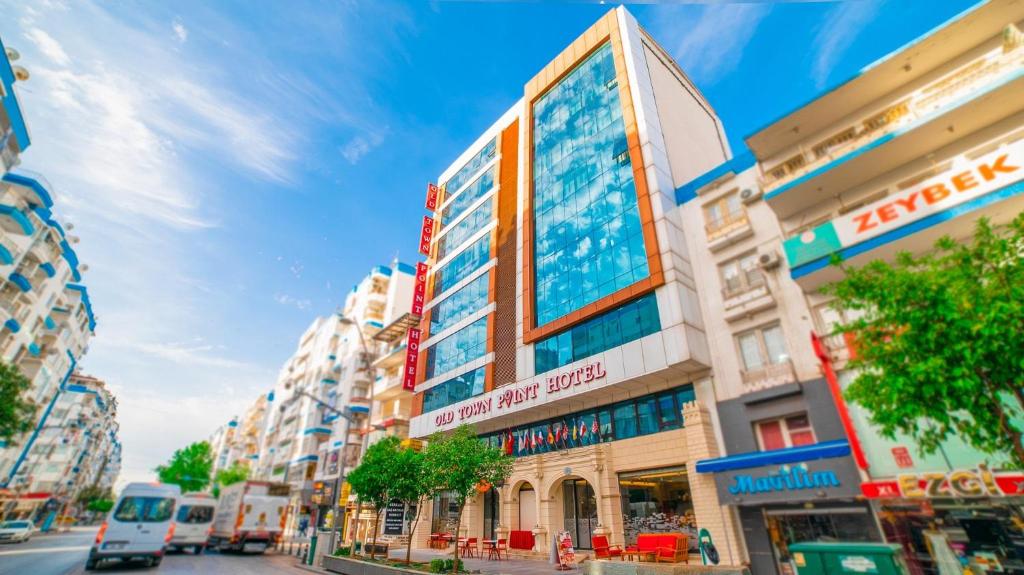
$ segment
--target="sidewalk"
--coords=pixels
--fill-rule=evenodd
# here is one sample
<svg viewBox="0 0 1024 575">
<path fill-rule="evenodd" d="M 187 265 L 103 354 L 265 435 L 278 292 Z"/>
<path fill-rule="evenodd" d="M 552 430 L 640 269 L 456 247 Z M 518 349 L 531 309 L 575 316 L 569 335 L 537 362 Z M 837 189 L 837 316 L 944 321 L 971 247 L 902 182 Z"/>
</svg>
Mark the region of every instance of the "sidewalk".
<svg viewBox="0 0 1024 575">
<path fill-rule="evenodd" d="M 466 558 L 461 560 L 469 572 L 485 575 L 552 575 L 558 573 L 582 573 L 586 572 L 581 567 L 574 571 L 558 571 L 553 565 L 537 560 L 531 560 L 513 559 L 500 561 L 475 558 Z M 440 551 L 422 550 L 413 550 L 411 557 L 412 561 L 429 563 L 431 559 L 446 559 L 451 558 L 451 554 Z M 295 566 L 305 571 L 325 575 L 333 573 L 318 566 L 308 566 L 299 564 Z M 405 559 L 405 548 L 389 551 L 389 559 Z"/>
</svg>

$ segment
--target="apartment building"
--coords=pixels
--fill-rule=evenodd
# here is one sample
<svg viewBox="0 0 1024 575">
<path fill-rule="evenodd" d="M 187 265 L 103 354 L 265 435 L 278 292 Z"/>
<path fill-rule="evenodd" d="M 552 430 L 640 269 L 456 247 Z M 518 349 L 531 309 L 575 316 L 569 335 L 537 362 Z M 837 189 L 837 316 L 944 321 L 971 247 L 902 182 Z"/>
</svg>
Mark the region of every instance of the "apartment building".
<svg viewBox="0 0 1024 575">
<path fill-rule="evenodd" d="M 213 464 L 211 470 L 211 476 L 215 476 L 217 472 L 231 467 L 238 459 L 238 451 L 235 437 L 238 426 L 238 418 L 234 416 L 231 420 L 217 428 L 208 440 L 213 458 Z"/>
<path fill-rule="evenodd" d="M 31 518 L 45 531 L 59 515 L 75 515 L 83 510 L 77 502 L 78 494 L 86 487 L 112 488 L 120 468 L 120 445 L 118 437 L 117 400 L 101 380 L 75 372 L 69 379 L 63 391 L 57 398 L 45 424 L 40 428 L 23 465 L 14 479 L 13 490 L 17 496 L 4 501 L 4 512 L 8 517 Z"/>
<path fill-rule="evenodd" d="M 28 71 L 14 63 L 19 57 L 18 51 L 6 47 L 0 38 L 0 175 L 5 174 L 20 163 L 20 154 L 24 152 L 31 143 L 26 124 L 15 89 L 15 82 L 27 80 Z"/>
<path fill-rule="evenodd" d="M 301 337 L 297 351 L 282 369 L 276 387 L 266 398 L 265 427 L 256 466 L 257 474 L 261 478 L 290 483 L 293 488 L 293 529 L 304 516 L 314 526 L 322 526 L 336 496 L 338 477 L 356 465 L 369 433 L 374 387 L 373 364 L 383 349 L 373 337 L 390 321 L 390 310 L 398 305 L 393 301 L 411 301 L 414 268 L 396 261 L 390 266 L 377 266 L 362 280 L 354 286 L 337 314 L 316 319 Z M 339 415 L 335 410 L 346 412 L 352 421 Z"/>
<path fill-rule="evenodd" d="M 795 573 L 795 561 L 787 546 L 799 540 L 887 541 L 902 544 L 913 573 L 939 572 L 943 560 L 1014 566 L 1021 560 L 1008 542 L 1019 537 L 1019 470 L 1006 469 L 1005 460 L 981 454 L 957 440 L 949 440 L 934 456 L 921 456 L 910 438 L 882 439 L 864 411 L 841 400 L 841 387 L 856 375 L 844 369 L 851 350 L 842 337 L 831 335 L 839 317 L 818 288 L 842 275 L 828 260 L 836 252 L 852 265 L 893 258 L 897 251 L 926 252 L 939 236 L 968 237 L 979 216 L 1001 223 L 1024 211 L 1020 198 L 1024 119 L 1024 36 L 1020 33 L 1024 3 L 993 0 L 968 11 L 746 138 L 752 153 L 732 158 L 677 189 L 680 217 L 689 234 L 711 352 L 724 456 L 697 462 L 696 473 L 714 477 L 721 500 L 737 512 L 754 574 Z M 953 483 L 986 481 L 988 476 L 998 487 L 965 496 Z M 929 493 L 916 487 L 925 476 L 942 478 L 948 487 Z M 838 372 L 838 378 L 823 377 L 822 360 Z M 821 349 L 812 345 L 811 332 L 821 336 Z"/>
<path fill-rule="evenodd" d="M 713 109 L 679 67 L 623 7 L 611 10 L 525 84 L 523 97 L 440 175 L 437 198 L 430 194 L 421 240 L 429 267 L 411 436 L 419 438 L 471 423 L 481 436 L 516 458 L 511 479 L 470 501 L 461 522 L 470 537 L 507 537 L 515 550 L 545 554 L 558 531 L 568 530 L 577 549 L 591 549 L 594 535 L 606 535 L 614 544 L 635 543 L 639 532 L 683 532 L 694 551 L 701 528 L 710 531 L 725 564 L 739 565 L 745 558 L 733 513 L 723 509 L 713 478 L 695 473 L 696 461 L 719 456 L 711 352 L 688 236 L 676 212 L 675 189 L 729 159 L 729 146 Z M 446 497 L 438 497 L 428 510 L 429 533 L 451 530 L 453 510 Z"/>
<path fill-rule="evenodd" d="M 217 472 L 231 467 L 237 464 L 247 467 L 250 471 L 250 476 L 258 473 L 257 462 L 266 425 L 267 410 L 272 400 L 272 394 L 261 394 L 247 409 L 242 417 L 236 416 L 216 430 L 208 439 L 214 459 L 211 473 L 214 477 Z"/>
</svg>

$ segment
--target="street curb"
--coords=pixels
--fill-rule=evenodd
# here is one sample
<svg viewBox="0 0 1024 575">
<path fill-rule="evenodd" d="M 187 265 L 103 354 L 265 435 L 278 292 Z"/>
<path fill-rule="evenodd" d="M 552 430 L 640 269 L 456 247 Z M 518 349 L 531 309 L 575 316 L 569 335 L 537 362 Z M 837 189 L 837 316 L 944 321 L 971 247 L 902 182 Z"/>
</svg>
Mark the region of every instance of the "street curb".
<svg viewBox="0 0 1024 575">
<path fill-rule="evenodd" d="M 331 575 L 331 572 L 314 566 L 307 565 L 303 563 L 299 563 L 294 565 L 296 567 L 300 569 L 308 572 L 315 573 L 322 575 Z"/>
</svg>

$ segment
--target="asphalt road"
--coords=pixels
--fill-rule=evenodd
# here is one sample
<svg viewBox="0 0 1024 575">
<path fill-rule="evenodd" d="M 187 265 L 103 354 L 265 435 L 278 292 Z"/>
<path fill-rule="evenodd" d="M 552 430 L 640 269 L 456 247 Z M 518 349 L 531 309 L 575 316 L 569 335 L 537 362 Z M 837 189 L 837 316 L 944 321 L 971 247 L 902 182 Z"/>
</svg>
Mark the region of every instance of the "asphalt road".
<svg viewBox="0 0 1024 575">
<path fill-rule="evenodd" d="M 0 575 L 73 575 L 85 574 L 84 567 L 88 552 L 96 532 L 96 528 L 77 528 L 67 533 L 35 536 L 27 543 L 0 545 Z M 286 573 L 303 574 L 309 573 L 294 567 L 298 558 L 269 553 L 262 555 L 221 555 L 217 553 L 207 553 L 197 557 L 191 553 L 167 555 L 158 568 L 148 568 L 141 564 L 106 563 L 92 573 L 152 573 L 156 575 L 195 574 L 253 575 Z"/>
</svg>

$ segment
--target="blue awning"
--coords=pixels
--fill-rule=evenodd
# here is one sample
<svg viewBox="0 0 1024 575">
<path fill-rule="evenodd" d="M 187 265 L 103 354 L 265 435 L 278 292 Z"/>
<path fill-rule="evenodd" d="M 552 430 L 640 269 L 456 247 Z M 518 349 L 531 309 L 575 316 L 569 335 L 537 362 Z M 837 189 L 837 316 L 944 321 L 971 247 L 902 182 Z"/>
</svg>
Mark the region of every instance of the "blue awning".
<svg viewBox="0 0 1024 575">
<path fill-rule="evenodd" d="M 94 316 L 88 292 L 85 286 L 77 284 L 71 284 L 67 284 L 67 288 L 75 290 L 80 292 L 83 304 L 85 307 L 88 318 L 90 331 L 94 331 L 96 326 L 95 316 Z"/>
<path fill-rule="evenodd" d="M 321 381 L 322 384 L 332 385 L 336 385 L 338 383 L 336 379 L 330 378 L 323 378 Z"/>
<path fill-rule="evenodd" d="M 56 273 L 55 267 L 49 263 L 45 262 L 40 264 L 40 268 L 46 273 L 48 277 L 54 277 Z"/>
<path fill-rule="evenodd" d="M 713 459 L 697 461 L 696 468 L 697 473 L 710 473 L 772 465 L 795 463 L 820 459 L 848 456 L 850 452 L 849 441 L 842 439 L 809 445 L 769 451 L 760 451 L 734 455 Z"/>
<path fill-rule="evenodd" d="M 359 413 L 369 413 L 369 407 L 361 405 L 350 405 L 349 408 L 352 412 Z"/>
<path fill-rule="evenodd" d="M 17 333 L 20 331 L 21 327 L 19 322 L 13 318 L 9 318 L 4 322 L 4 326 L 8 329 L 13 333 Z"/>
<path fill-rule="evenodd" d="M 41 351 L 39 347 L 36 343 L 32 342 L 27 347 L 27 351 L 34 356 L 38 357 L 40 355 Z"/>
<path fill-rule="evenodd" d="M 51 316 L 46 316 L 44 319 L 44 324 L 47 329 L 53 329 L 56 327 L 56 323 Z"/>
<path fill-rule="evenodd" d="M 2 244 L 0 244 L 0 264 L 9 265 L 13 263 L 13 254 Z"/>
<path fill-rule="evenodd" d="M 40 205 L 47 208 L 53 207 L 53 201 L 50 194 L 40 182 L 33 178 L 19 174 L 11 173 L 3 174 L 3 180 L 7 182 L 28 188 L 34 192 L 37 200 L 36 205 Z"/>
<path fill-rule="evenodd" d="M 8 230 L 12 232 L 18 230 L 25 235 L 31 235 L 35 229 L 33 225 L 26 215 L 16 208 L 16 207 L 4 204 L 0 204 L 0 215 L 8 217 L 15 223 L 14 229 Z"/>
<path fill-rule="evenodd" d="M 17 272 L 12 272 L 9 276 L 9 280 L 17 286 L 23 292 L 27 292 L 31 290 L 32 286 L 30 282 L 26 277 L 21 274 Z"/>
</svg>

